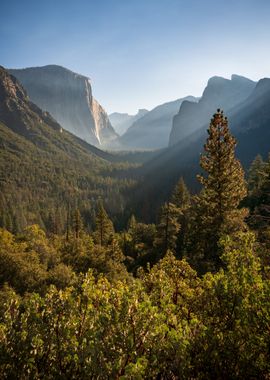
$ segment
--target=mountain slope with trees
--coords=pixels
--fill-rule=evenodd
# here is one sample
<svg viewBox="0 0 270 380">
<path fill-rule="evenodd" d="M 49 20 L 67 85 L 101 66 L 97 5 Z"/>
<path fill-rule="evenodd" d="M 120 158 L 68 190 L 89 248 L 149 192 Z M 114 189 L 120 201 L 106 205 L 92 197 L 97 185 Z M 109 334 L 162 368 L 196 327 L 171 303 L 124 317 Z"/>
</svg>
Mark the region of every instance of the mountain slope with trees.
<svg viewBox="0 0 270 380">
<path fill-rule="evenodd" d="M 0 167 L 1 177 L 1 193 L 0 197 L 1 225 L 15 231 L 21 229 L 30 223 L 39 223 L 42 227 L 49 228 L 50 219 L 58 220 L 59 230 L 63 230 L 65 224 L 68 205 L 79 208 L 91 226 L 91 215 L 94 211 L 97 200 L 101 196 L 109 207 L 111 212 L 121 214 L 124 204 L 124 193 L 134 182 L 126 170 L 130 165 L 126 163 L 112 163 L 116 161 L 122 161 L 119 157 L 113 156 L 90 145 L 63 129 L 48 113 L 44 112 L 34 104 L 30 102 L 24 90 L 16 79 L 3 68 L 0 68 L 0 119 L 1 139 L 0 143 L 1 153 Z"/>
</svg>

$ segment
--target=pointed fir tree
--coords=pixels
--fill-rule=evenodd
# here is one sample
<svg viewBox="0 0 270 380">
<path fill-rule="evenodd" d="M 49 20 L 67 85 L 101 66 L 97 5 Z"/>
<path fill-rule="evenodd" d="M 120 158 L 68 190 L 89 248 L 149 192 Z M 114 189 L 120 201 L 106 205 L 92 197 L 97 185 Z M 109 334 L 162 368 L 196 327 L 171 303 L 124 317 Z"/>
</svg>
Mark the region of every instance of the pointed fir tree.
<svg viewBox="0 0 270 380">
<path fill-rule="evenodd" d="M 66 240 L 68 243 L 70 236 L 70 203 L 69 201 L 67 205 L 66 220 Z"/>
<path fill-rule="evenodd" d="M 178 208 L 183 211 L 189 207 L 190 205 L 190 194 L 186 185 L 184 181 L 183 177 L 181 177 L 175 187 L 172 194 L 172 198 L 171 200 L 176 206 Z"/>
<path fill-rule="evenodd" d="M 247 207 L 248 207 L 250 211 L 250 215 L 248 219 L 248 223 L 252 228 L 256 227 L 257 220 L 256 217 L 256 208 L 260 205 L 261 201 L 262 192 L 262 188 L 267 180 L 269 169 L 269 163 L 263 161 L 262 157 L 259 155 L 257 155 L 251 164 L 248 173 L 248 178 L 247 182 L 248 194 L 243 203 Z"/>
<path fill-rule="evenodd" d="M 248 187 L 249 195 L 251 195 L 256 196 L 256 195 L 264 182 L 267 176 L 267 163 L 264 162 L 261 156 L 262 155 L 257 155 L 251 164 L 250 167 L 248 174 Z"/>
<path fill-rule="evenodd" d="M 47 230 L 50 234 L 57 235 L 61 233 L 62 231 L 62 219 L 61 212 L 58 206 L 56 208 L 50 211 L 48 218 L 47 226 Z"/>
<path fill-rule="evenodd" d="M 127 225 L 127 229 L 129 233 L 133 231 L 136 226 L 137 222 L 135 216 L 132 214 L 129 220 Z"/>
<path fill-rule="evenodd" d="M 159 222 L 157 226 L 157 230 L 156 237 L 154 241 L 154 245 L 158 250 L 158 257 L 162 257 L 166 254 L 167 250 L 175 251 L 177 238 L 180 229 L 180 225 L 178 221 L 179 210 L 174 204 L 169 202 L 164 204 L 161 209 L 160 215 Z"/>
<path fill-rule="evenodd" d="M 228 125 L 228 119 L 224 117 L 223 112 L 218 109 L 211 120 L 208 132 L 208 137 L 204 148 L 204 152 L 201 156 L 200 161 L 200 165 L 204 171 L 204 175 L 199 175 L 198 179 L 203 186 L 201 193 L 194 197 L 193 211 L 192 215 L 193 222 L 190 229 L 191 234 L 191 253 L 201 265 L 204 264 L 206 270 L 210 269 L 214 269 L 220 266 L 219 238 L 223 235 L 229 235 L 246 228 L 244 220 L 247 213 L 245 209 L 239 209 L 239 204 L 246 194 L 246 187 L 244 177 L 244 172 L 240 163 L 235 156 L 236 139 L 231 135 Z"/>
<path fill-rule="evenodd" d="M 191 202 L 191 197 L 188 189 L 182 176 L 174 188 L 172 195 L 172 203 L 179 209 L 178 221 L 180 225 L 180 230 L 177 237 L 176 248 L 176 256 L 180 258 L 184 256 L 185 252 L 185 248 L 186 238 L 188 228 L 189 210 Z"/>
<path fill-rule="evenodd" d="M 96 215 L 95 224 L 94 238 L 97 244 L 101 246 L 106 246 L 114 232 L 114 229 L 113 224 L 105 210 L 101 201 L 99 201 Z"/>
<path fill-rule="evenodd" d="M 81 215 L 79 209 L 77 208 L 74 213 L 72 222 L 74 235 L 77 240 L 80 236 L 83 230 L 83 223 Z"/>
<path fill-rule="evenodd" d="M 259 189 L 256 196 L 256 206 L 252 212 L 249 221 L 253 228 L 258 229 L 264 230 L 270 227 L 270 165 L 268 165 L 265 170 L 265 176 L 264 180 Z"/>
</svg>

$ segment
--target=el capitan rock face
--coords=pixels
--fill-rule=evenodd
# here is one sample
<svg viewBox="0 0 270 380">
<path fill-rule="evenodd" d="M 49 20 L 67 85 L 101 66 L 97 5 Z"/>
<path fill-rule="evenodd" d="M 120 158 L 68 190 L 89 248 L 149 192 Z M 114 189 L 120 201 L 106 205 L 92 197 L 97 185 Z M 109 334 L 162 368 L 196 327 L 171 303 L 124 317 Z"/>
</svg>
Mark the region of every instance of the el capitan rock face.
<svg viewBox="0 0 270 380">
<path fill-rule="evenodd" d="M 223 109 L 225 113 L 242 102 L 249 97 L 256 85 L 256 83 L 244 77 L 236 75 L 232 75 L 231 80 L 216 76 L 209 79 L 207 86 L 204 91 L 202 96 L 198 103 L 187 101 L 183 102 L 177 115 L 174 116 L 172 128 L 169 141 L 169 146 L 176 144 L 180 141 L 193 134 L 197 130 L 207 123 L 208 123 L 216 109 L 219 108 Z"/>
<path fill-rule="evenodd" d="M 41 108 L 49 113 L 67 130 L 88 142 L 97 146 L 101 146 L 109 144 L 111 140 L 115 139 L 117 136 L 111 124 L 105 111 L 96 100 L 92 97 L 92 90 L 89 78 L 75 73 L 60 66 L 54 65 L 48 65 L 48 66 L 19 69 L 12 69 L 8 71 L 18 79 L 26 90 L 31 100 Z"/>
</svg>

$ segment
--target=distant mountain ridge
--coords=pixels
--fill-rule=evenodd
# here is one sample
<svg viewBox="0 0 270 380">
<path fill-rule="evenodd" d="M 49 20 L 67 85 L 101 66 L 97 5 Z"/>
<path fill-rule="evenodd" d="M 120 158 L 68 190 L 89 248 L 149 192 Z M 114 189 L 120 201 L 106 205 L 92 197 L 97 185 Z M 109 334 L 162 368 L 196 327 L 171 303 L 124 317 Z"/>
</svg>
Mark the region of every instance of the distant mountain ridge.
<svg viewBox="0 0 270 380">
<path fill-rule="evenodd" d="M 101 147 L 108 144 L 118 136 L 113 128 L 105 111 L 92 95 L 92 90 L 89 78 L 71 71 L 63 67 L 56 65 L 48 65 L 41 67 L 36 67 L 21 69 L 10 69 L 9 72 L 17 78 L 26 90 L 31 100 L 42 109 L 49 112 L 61 125 L 62 127 L 91 144 Z"/>
<path fill-rule="evenodd" d="M 180 176 L 183 176 L 188 185 L 193 192 L 198 190 L 199 184 L 195 175 L 201 172 L 199 161 L 207 135 L 207 129 L 209 125 L 211 116 L 216 112 L 216 108 L 213 108 L 210 118 L 200 127 L 176 143 L 165 149 L 153 159 L 145 164 L 140 170 L 140 176 L 144 179 L 138 186 L 136 194 L 138 204 L 140 204 L 140 209 L 144 209 L 144 201 L 147 205 L 147 210 L 156 210 L 160 203 L 166 200 Z M 248 97 L 240 103 L 231 108 L 225 114 L 228 118 L 229 126 L 233 135 L 237 138 L 236 154 L 246 170 L 257 154 L 261 154 L 266 159 L 270 149 L 270 79 L 265 78 L 259 80 Z M 156 217 L 152 212 L 151 218 Z M 159 197 L 155 196 L 159 193 Z"/>
<path fill-rule="evenodd" d="M 156 107 L 134 122 L 123 135 L 116 140 L 120 146 L 126 149 L 159 149 L 167 146 L 172 125 L 173 116 L 178 112 L 183 101 L 187 100 L 195 102 L 199 99 L 192 96 L 189 96 L 165 103 Z"/>
<path fill-rule="evenodd" d="M 115 130 L 120 136 L 125 133 L 128 128 L 137 120 L 145 115 L 145 114 L 149 112 L 148 110 L 144 109 L 139 109 L 136 115 L 131 115 L 127 113 L 123 113 L 115 112 L 109 115 L 109 118 L 111 123 Z"/>
<path fill-rule="evenodd" d="M 256 82 L 244 77 L 233 74 L 230 79 L 215 76 L 209 79 L 206 87 L 198 103 L 187 101 L 183 102 L 177 115 L 174 116 L 173 120 L 172 129 L 170 134 L 169 145 L 172 146 L 202 127 L 206 123 L 209 121 L 213 113 L 217 108 L 221 108 L 226 112 L 242 102 L 250 95 L 256 86 Z"/>
</svg>

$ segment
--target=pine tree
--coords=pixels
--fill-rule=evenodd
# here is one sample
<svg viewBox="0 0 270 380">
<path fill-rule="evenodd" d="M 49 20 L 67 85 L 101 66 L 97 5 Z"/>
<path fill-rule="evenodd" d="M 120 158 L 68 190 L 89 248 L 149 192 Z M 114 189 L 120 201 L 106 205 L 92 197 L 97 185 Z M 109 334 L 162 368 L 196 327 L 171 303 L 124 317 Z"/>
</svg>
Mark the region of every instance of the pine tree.
<svg viewBox="0 0 270 380">
<path fill-rule="evenodd" d="M 270 167 L 268 167 L 268 173 L 266 178 L 264 178 L 264 182 L 261 185 L 256 198 L 256 206 L 250 218 L 250 222 L 252 226 L 258 229 L 264 229 L 270 227 Z"/>
<path fill-rule="evenodd" d="M 248 190 L 250 195 L 256 195 L 265 180 L 267 175 L 266 171 L 267 167 L 267 164 L 265 163 L 260 155 L 257 155 L 251 164 L 248 175 Z"/>
<path fill-rule="evenodd" d="M 47 225 L 47 231 L 52 234 L 56 235 L 61 233 L 62 228 L 61 223 L 62 222 L 61 219 L 60 211 L 58 207 L 56 207 L 56 208 L 50 211 L 49 213 Z"/>
<path fill-rule="evenodd" d="M 180 225 L 178 221 L 179 209 L 172 203 L 165 203 L 161 209 L 159 222 L 157 226 L 157 232 L 156 237 L 154 243 L 155 247 L 157 247 L 159 251 L 159 256 L 164 256 L 168 250 L 175 251 L 176 247 L 177 236 L 180 229 Z"/>
<path fill-rule="evenodd" d="M 183 211 L 189 207 L 190 205 L 190 194 L 186 185 L 184 181 L 183 177 L 181 177 L 175 187 L 172 196 L 172 204 L 173 202 L 176 206 L 177 207 Z"/>
<path fill-rule="evenodd" d="M 101 201 L 98 203 L 98 207 L 96 215 L 95 224 L 95 228 L 94 237 L 96 241 L 100 246 L 104 246 L 108 244 L 109 241 L 111 236 L 114 232 L 114 229 L 112 221 L 111 221 L 106 212 Z"/>
<path fill-rule="evenodd" d="M 265 184 L 267 188 L 267 179 L 270 167 L 269 162 L 264 162 L 261 156 L 257 155 L 251 164 L 248 173 L 248 195 L 244 201 L 244 205 L 250 209 L 250 215 L 248 219 L 248 224 L 254 228 L 258 227 L 260 224 L 260 218 L 257 218 L 258 206 L 260 206 L 262 202 L 262 196 L 265 189 Z"/>
<path fill-rule="evenodd" d="M 66 241 L 69 241 L 70 233 L 70 204 L 69 201 L 67 206 L 66 221 Z"/>
<path fill-rule="evenodd" d="M 193 222 L 191 226 L 191 245 L 193 252 L 190 253 L 197 256 L 197 260 L 202 260 L 208 269 L 214 269 L 220 265 L 218 242 L 221 236 L 225 234 L 229 235 L 246 228 L 244 221 L 246 214 L 246 210 L 238 208 L 240 201 L 246 196 L 246 189 L 243 170 L 241 164 L 235 157 L 236 140 L 231 134 L 228 125 L 228 120 L 218 108 L 211 121 L 208 131 L 208 137 L 204 149 L 205 153 L 201 155 L 200 164 L 204 171 L 204 175 L 199 175 L 198 179 L 203 186 L 200 195 L 194 197 L 193 212 Z"/>
<path fill-rule="evenodd" d="M 178 233 L 176 245 L 176 255 L 181 258 L 183 257 L 185 249 L 187 231 L 188 229 L 189 212 L 191 201 L 191 197 L 187 187 L 182 176 L 176 185 L 172 194 L 172 203 L 177 207 L 179 211 L 178 216 L 178 221 L 180 225 L 180 232 Z"/>
<path fill-rule="evenodd" d="M 128 222 L 127 226 L 128 232 L 131 232 L 136 226 L 137 222 L 135 216 L 132 214 Z"/>
<path fill-rule="evenodd" d="M 76 240 L 77 239 L 79 238 L 81 233 L 83 229 L 83 223 L 79 209 L 77 208 L 75 211 L 73 218 L 73 229 Z"/>
</svg>

